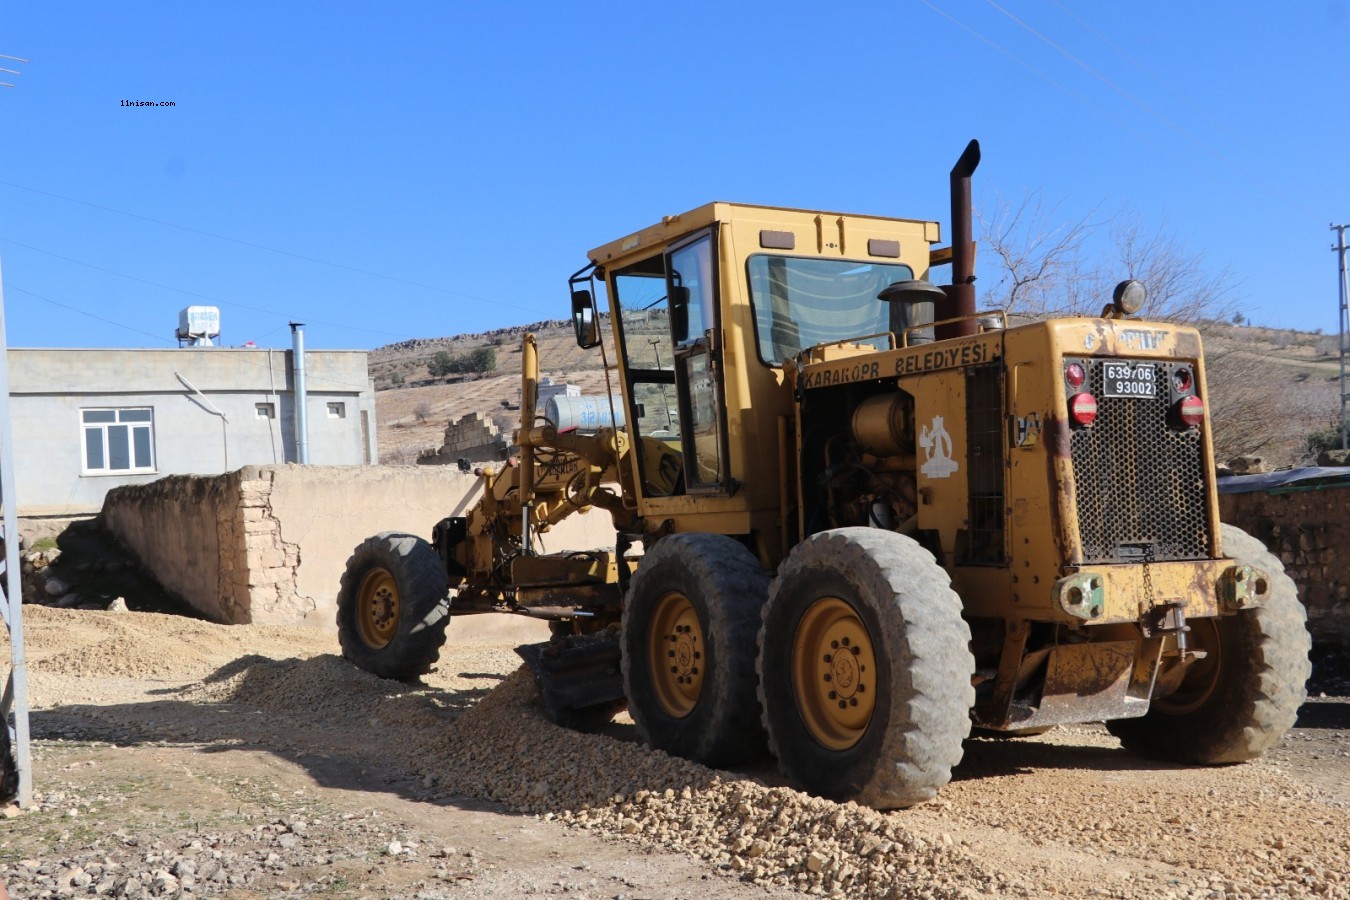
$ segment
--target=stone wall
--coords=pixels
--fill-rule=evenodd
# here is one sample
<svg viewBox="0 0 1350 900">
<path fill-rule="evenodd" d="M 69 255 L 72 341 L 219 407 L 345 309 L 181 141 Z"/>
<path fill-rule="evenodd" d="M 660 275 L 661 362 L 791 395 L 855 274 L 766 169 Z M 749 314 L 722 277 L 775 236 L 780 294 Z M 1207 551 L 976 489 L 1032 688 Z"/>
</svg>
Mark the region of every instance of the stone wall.
<svg viewBox="0 0 1350 900">
<path fill-rule="evenodd" d="M 505 459 L 509 453 L 510 440 L 487 415 L 481 412 L 473 412 L 448 425 L 444 433 L 443 444 L 440 448 L 420 454 L 417 461 L 419 465 L 455 465 L 459 459 L 466 459 L 472 462 L 489 462 Z"/>
<path fill-rule="evenodd" d="M 150 484 L 117 488 L 108 494 L 102 516 L 105 526 L 151 570 L 164 587 L 182 596 L 191 606 L 213 621 L 228 623 L 310 624 L 335 628 L 336 595 L 348 555 L 366 537 L 384 531 L 403 531 L 429 538 L 433 524 L 446 516 L 462 515 L 481 494 L 481 479 L 452 470 L 378 466 L 332 467 L 288 466 L 252 466 L 220 476 L 172 476 Z M 593 513 L 569 518 L 543 537 L 546 550 L 585 549 L 614 545 L 614 533 L 608 515 Z"/>
<path fill-rule="evenodd" d="M 1220 494 L 1221 518 L 1258 538 L 1282 560 L 1288 573 L 1298 584 L 1301 597 L 1309 612 L 1309 627 L 1315 641 L 1350 644 L 1350 486 L 1334 486 L 1317 489 L 1285 489 L 1281 491 Z"/>
</svg>

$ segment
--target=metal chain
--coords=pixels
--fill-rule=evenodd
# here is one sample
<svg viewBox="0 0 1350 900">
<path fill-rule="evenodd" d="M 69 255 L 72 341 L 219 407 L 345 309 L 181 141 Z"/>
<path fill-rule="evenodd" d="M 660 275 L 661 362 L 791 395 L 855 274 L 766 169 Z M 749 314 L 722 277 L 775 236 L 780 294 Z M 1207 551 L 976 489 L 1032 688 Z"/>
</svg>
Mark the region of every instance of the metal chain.
<svg viewBox="0 0 1350 900">
<path fill-rule="evenodd" d="M 1148 609 L 1153 609 L 1156 604 L 1156 598 L 1151 573 L 1151 563 L 1153 560 L 1153 548 L 1152 544 L 1148 544 L 1145 548 L 1144 552 L 1143 575 L 1144 594 Z"/>
</svg>

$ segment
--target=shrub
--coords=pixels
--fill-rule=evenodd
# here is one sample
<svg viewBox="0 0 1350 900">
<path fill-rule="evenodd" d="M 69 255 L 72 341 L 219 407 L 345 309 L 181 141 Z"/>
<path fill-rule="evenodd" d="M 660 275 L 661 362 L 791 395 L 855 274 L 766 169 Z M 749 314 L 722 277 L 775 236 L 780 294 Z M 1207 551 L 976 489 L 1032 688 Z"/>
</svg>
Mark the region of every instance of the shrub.
<svg viewBox="0 0 1350 900">
<path fill-rule="evenodd" d="M 432 358 L 428 366 L 430 374 L 437 377 L 454 374 L 480 374 L 496 369 L 496 351 L 490 347 L 484 347 L 459 356 L 453 356 L 447 351 L 438 351 Z"/>
<path fill-rule="evenodd" d="M 1313 431 L 1306 436 L 1305 445 L 1307 456 L 1315 459 L 1322 451 L 1341 449 L 1341 431 L 1338 423 L 1334 423 L 1325 428 Z"/>
</svg>

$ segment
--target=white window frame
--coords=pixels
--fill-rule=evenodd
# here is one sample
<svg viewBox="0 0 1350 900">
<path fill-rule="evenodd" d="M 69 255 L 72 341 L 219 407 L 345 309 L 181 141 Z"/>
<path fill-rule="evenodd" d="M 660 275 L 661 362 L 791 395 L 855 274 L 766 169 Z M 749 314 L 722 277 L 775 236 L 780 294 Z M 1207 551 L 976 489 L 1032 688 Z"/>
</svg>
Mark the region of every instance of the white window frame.
<svg viewBox="0 0 1350 900">
<path fill-rule="evenodd" d="M 82 467 L 82 474 L 88 476 L 116 476 L 157 472 L 154 407 L 140 406 L 136 407 L 92 407 L 80 409 L 79 437 Z M 110 426 L 123 426 L 127 428 L 127 453 L 130 466 L 126 468 L 111 468 Z M 148 433 L 149 466 L 135 466 L 136 433 L 142 431 Z M 97 432 L 101 438 L 101 451 L 103 466 L 92 469 L 89 464 L 88 441 L 90 432 Z M 87 420 L 87 413 L 113 413 L 113 420 L 104 422 Z M 149 413 L 149 420 L 121 419 L 124 413 Z"/>
<path fill-rule="evenodd" d="M 330 419 L 345 419 L 346 415 L 346 403 L 342 401 L 331 401 L 327 403 L 327 417 Z"/>
<path fill-rule="evenodd" d="M 275 404 L 271 402 L 260 402 L 255 404 L 255 418 L 266 421 L 276 419 L 276 414 Z"/>
</svg>

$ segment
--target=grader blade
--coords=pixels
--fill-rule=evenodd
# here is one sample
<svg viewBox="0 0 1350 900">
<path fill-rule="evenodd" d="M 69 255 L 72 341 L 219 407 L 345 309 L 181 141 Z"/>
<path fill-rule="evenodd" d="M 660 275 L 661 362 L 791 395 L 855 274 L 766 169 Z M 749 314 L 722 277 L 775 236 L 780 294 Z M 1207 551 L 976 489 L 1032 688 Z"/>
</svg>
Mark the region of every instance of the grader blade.
<svg viewBox="0 0 1350 900">
<path fill-rule="evenodd" d="M 537 686 L 546 716 L 555 723 L 565 727 L 584 730 L 601 726 L 626 706 L 620 660 L 620 647 L 618 633 L 608 630 L 592 635 L 560 635 L 545 643 L 517 646 L 516 651 L 529 666 Z"/>
</svg>

